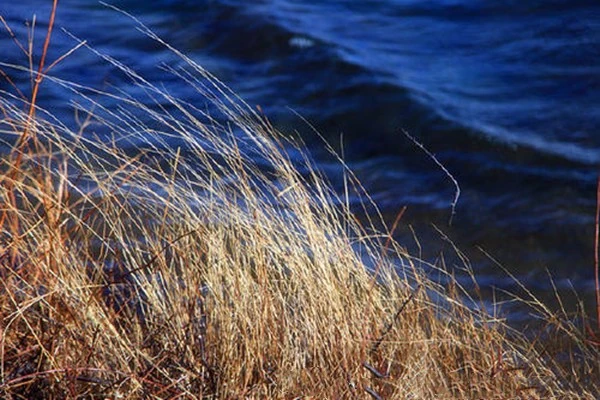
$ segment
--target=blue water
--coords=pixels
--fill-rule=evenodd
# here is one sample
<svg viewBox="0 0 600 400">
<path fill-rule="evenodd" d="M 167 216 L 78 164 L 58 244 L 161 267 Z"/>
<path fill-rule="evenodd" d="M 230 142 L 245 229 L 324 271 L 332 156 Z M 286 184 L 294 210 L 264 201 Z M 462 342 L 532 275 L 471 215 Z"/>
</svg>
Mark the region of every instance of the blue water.
<svg viewBox="0 0 600 400">
<path fill-rule="evenodd" d="M 542 292 L 550 288 L 546 268 L 563 288 L 573 287 L 585 296 L 592 289 L 595 182 L 600 163 L 600 8 L 598 1 L 416 0 L 343 1 L 325 0 L 313 2 L 285 0 L 241 1 L 128 0 L 112 2 L 138 17 L 170 43 L 192 57 L 235 90 L 252 105 L 259 105 L 278 128 L 303 135 L 320 167 L 341 187 L 340 168 L 325 152 L 320 141 L 292 110 L 309 119 L 338 150 L 342 141 L 345 158 L 390 220 L 403 205 L 409 207 L 397 236 L 410 250 L 417 251 L 409 225 L 413 225 L 427 258 L 435 260 L 441 250 L 449 254 L 450 247 L 430 225 L 436 224 L 470 257 L 484 284 L 512 288 L 491 261 L 477 249 L 482 247 L 531 286 Z M 62 0 L 56 24 L 134 68 L 151 81 L 163 83 L 174 94 L 190 101 L 199 101 L 191 90 L 154 67 L 161 62 L 177 64 L 177 59 L 137 31 L 130 19 L 90 0 Z M 59 77 L 97 87 L 128 85 L 119 74 L 92 54 L 81 51 L 54 70 Z M 25 2 L 2 2 L 0 12 L 19 37 L 26 38 L 25 22 L 37 14 L 39 48 L 51 1 L 32 0 Z M 441 169 L 400 131 L 404 129 L 426 146 L 460 183 L 461 194 L 452 226 L 447 226 L 455 187 Z M 47 87 L 41 100 L 69 121 L 74 114 L 60 88 Z M 26 61 L 3 31 L 0 37 L 0 61 L 23 65 Z M 73 39 L 57 29 L 53 38 L 52 53 L 55 57 L 74 45 Z M 27 87 L 27 75 L 7 70 L 17 83 Z M 1 80 L 1 89 L 10 88 Z"/>
</svg>

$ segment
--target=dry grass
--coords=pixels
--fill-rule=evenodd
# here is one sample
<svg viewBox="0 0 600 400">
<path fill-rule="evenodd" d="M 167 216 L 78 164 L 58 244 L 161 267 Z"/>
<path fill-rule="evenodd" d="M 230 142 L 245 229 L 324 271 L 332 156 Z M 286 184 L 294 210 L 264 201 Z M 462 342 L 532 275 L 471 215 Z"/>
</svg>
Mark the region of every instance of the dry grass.
<svg viewBox="0 0 600 400">
<path fill-rule="evenodd" d="M 123 93 L 102 93 L 48 76 L 44 79 L 69 89 L 94 111 L 75 132 L 53 118 L 49 111 L 38 109 L 32 113 L 7 92 L 0 93 L 1 127 L 18 137 L 29 131 L 30 140 L 18 143 L 2 161 L 0 284 L 0 397 L 10 399 L 35 398 L 324 398 L 427 399 L 598 398 L 598 353 L 572 323 L 534 303 L 549 325 L 536 340 L 525 339 L 491 316 L 464 306 L 465 290 L 455 285 L 445 289 L 425 278 L 390 235 L 359 224 L 312 165 L 299 146 L 279 134 L 270 124 L 199 66 L 181 54 L 186 66 L 169 70 L 191 85 L 217 109 L 211 116 L 192 104 L 185 104 L 108 57 L 99 55 L 120 68 L 155 107 Z M 90 140 L 93 132 L 110 131 L 116 142 Z M 105 96 L 117 96 L 121 107 L 104 108 Z M 141 150 L 132 154 L 124 149 L 123 143 L 136 143 Z M 543 335 L 560 339 L 546 347 Z M 361 188 L 348 171 L 349 187 Z M 295 162 L 286 154 L 295 148 Z"/>
</svg>

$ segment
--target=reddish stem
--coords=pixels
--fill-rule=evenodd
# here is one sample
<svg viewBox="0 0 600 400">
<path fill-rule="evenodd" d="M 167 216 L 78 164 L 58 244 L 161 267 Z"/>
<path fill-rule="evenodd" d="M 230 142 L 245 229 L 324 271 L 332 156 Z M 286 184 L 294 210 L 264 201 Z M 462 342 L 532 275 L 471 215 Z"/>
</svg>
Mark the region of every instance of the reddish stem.
<svg viewBox="0 0 600 400">
<path fill-rule="evenodd" d="M 58 2 L 58 0 L 53 0 L 53 7 L 50 16 L 49 23 L 38 68 L 34 86 L 32 92 L 28 116 L 28 120 L 22 137 L 21 147 L 22 149 L 30 135 L 29 131 L 35 114 L 35 108 L 39 87 L 43 79 L 44 67 L 51 36 L 53 29 Z"/>
<path fill-rule="evenodd" d="M 33 85 L 31 98 L 29 106 L 28 117 L 24 130 L 15 146 L 11 155 L 16 151 L 16 155 L 14 160 L 7 175 L 8 178 L 5 189 L 8 193 L 10 204 L 16 208 L 16 198 L 13 189 L 13 184 L 16 179 L 18 173 L 22 162 L 23 154 L 26 150 L 26 146 L 31 135 L 31 130 L 35 114 L 35 108 L 39 87 L 43 79 L 44 67 L 50 42 L 51 35 L 53 30 L 58 2 L 58 0 L 53 0 L 53 4 L 39 65 L 34 85 Z M 10 221 L 12 233 L 18 236 L 19 226 L 19 220 L 15 217 Z M 2 207 L 6 209 L 0 216 L 0 226 L 4 227 L 9 207 Z"/>
</svg>

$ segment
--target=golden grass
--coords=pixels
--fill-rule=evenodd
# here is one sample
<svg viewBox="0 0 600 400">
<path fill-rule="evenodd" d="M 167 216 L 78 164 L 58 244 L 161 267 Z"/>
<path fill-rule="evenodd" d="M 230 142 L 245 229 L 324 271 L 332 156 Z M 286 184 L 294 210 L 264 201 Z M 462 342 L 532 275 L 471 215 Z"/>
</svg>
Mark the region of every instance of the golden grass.
<svg viewBox="0 0 600 400">
<path fill-rule="evenodd" d="M 211 103 L 218 115 L 208 116 L 202 106 L 183 103 L 115 61 L 99 54 L 127 74 L 138 90 L 156 102 L 153 108 L 126 94 L 102 93 L 48 76 L 44 78 L 73 91 L 93 111 L 76 131 L 55 120 L 48 109 L 24 113 L 18 99 L 5 92 L 0 95 L 1 127 L 18 136 L 30 130 L 31 140 L 17 145 L 2 161 L 0 279 L 0 397 L 10 399 L 35 398 L 202 398 L 427 399 L 598 398 L 598 350 L 585 343 L 585 336 L 575 325 L 533 302 L 549 324 L 536 340 L 526 339 L 491 316 L 463 305 L 467 292 L 456 284 L 444 289 L 424 276 L 388 233 L 358 223 L 306 157 L 291 162 L 286 148 L 303 155 L 301 146 L 282 136 L 262 117 L 194 62 L 180 54 L 185 66 L 169 70 L 197 89 L 199 97 Z M 115 142 L 88 139 L 92 132 L 111 131 Z M 102 100 L 108 96 L 119 99 L 120 107 L 105 108 Z M 140 150 L 132 153 L 123 149 L 123 143 L 137 143 Z M 559 339 L 551 347 L 542 342 L 543 334 Z M 349 187 L 362 190 L 348 170 Z"/>
</svg>

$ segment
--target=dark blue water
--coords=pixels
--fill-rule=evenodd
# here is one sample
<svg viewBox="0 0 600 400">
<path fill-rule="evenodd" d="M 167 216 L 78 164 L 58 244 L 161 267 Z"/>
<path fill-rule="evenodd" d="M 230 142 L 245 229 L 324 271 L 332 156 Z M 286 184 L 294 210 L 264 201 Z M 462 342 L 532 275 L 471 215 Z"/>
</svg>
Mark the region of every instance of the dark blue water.
<svg viewBox="0 0 600 400">
<path fill-rule="evenodd" d="M 134 15 L 224 81 L 252 105 L 260 105 L 275 125 L 286 131 L 297 131 L 304 137 L 319 165 L 341 189 L 340 167 L 324 152 L 322 143 L 291 110 L 310 120 L 338 150 L 342 141 L 345 158 L 390 220 L 402 206 L 408 206 L 398 237 L 410 250 L 417 251 L 409 224 L 421 240 L 423 256 L 434 261 L 441 251 L 451 254 L 450 247 L 430 225 L 436 224 L 469 256 L 483 284 L 509 289 L 513 286 L 478 248 L 483 248 L 541 294 L 550 288 L 545 270 L 549 270 L 561 288 L 573 287 L 586 298 L 593 288 L 593 240 L 596 179 L 600 163 L 600 9 L 598 1 L 417 0 L 343 1 L 325 0 L 313 2 L 287 0 L 257 1 L 125 1 L 112 2 Z M 86 0 L 61 0 L 56 24 L 132 67 L 153 82 L 164 84 L 173 94 L 193 102 L 199 100 L 193 91 L 154 67 L 161 62 L 177 64 L 178 59 L 136 31 L 131 20 L 97 3 Z M 133 90 L 117 72 L 90 53 L 81 50 L 55 69 L 55 75 L 95 87 L 115 86 Z M 37 14 L 37 47 L 41 45 L 51 1 L 31 0 L 24 2 L 1 2 L 0 12 L 20 38 L 27 38 L 25 22 Z M 404 129 L 426 146 L 459 182 L 461 193 L 452 226 L 448 224 L 455 187 L 442 170 L 400 131 Z M 66 92 L 48 85 L 41 100 L 68 121 L 74 116 Z M 0 62 L 24 65 L 27 61 L 4 31 L 0 37 Z M 75 45 L 72 39 L 57 29 L 53 38 L 52 53 L 54 57 Z M 3 68 L 19 84 L 27 88 L 27 75 Z M 3 79 L 0 88 L 11 90 Z"/>
</svg>

